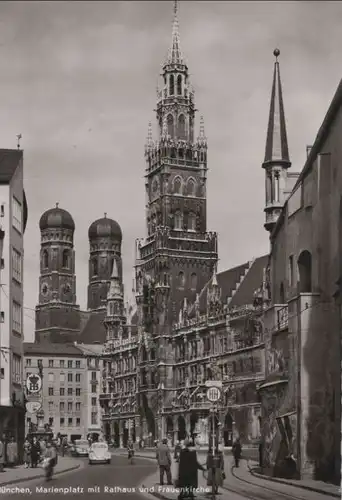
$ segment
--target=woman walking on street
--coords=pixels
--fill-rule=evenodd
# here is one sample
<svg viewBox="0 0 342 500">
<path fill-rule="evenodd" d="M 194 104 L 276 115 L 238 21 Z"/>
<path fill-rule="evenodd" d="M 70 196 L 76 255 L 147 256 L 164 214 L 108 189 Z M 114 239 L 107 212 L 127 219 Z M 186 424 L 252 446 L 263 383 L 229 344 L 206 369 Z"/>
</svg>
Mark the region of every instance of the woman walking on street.
<svg viewBox="0 0 342 500">
<path fill-rule="evenodd" d="M 240 442 L 240 438 L 238 437 L 232 447 L 232 450 L 235 462 L 235 467 L 239 467 L 239 462 L 241 458 L 242 448 Z"/>
<path fill-rule="evenodd" d="M 29 438 L 26 438 L 23 448 L 24 452 L 23 461 L 24 459 L 24 464 L 25 468 L 28 468 L 31 461 L 31 445 L 28 439 Z"/>
<path fill-rule="evenodd" d="M 218 492 L 218 488 L 223 486 L 223 482 L 225 478 L 224 467 L 224 458 L 223 453 L 218 447 L 213 454 L 212 446 L 211 445 L 208 451 L 207 460 L 206 464 L 208 472 L 207 481 L 207 486 L 214 486 L 214 491 L 216 495 Z M 215 472 L 213 478 L 213 468 L 215 464 Z M 213 462 L 215 458 L 215 463 Z"/>
</svg>

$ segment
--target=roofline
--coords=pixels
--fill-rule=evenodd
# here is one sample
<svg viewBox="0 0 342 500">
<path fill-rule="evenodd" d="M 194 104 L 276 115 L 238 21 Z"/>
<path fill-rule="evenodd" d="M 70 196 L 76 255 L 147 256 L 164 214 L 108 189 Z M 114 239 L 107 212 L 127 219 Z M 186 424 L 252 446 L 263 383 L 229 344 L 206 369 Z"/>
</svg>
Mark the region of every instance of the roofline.
<svg viewBox="0 0 342 500">
<path fill-rule="evenodd" d="M 328 133 L 331 125 L 338 111 L 342 104 L 342 79 L 341 79 L 325 116 L 316 136 L 315 140 L 312 146 L 303 168 L 291 192 L 291 194 L 295 191 L 311 169 L 313 164 Z M 277 234 L 284 220 L 288 202 L 288 198 L 284 204 L 284 205 L 281 213 L 270 236 L 271 241 L 273 241 Z"/>
</svg>

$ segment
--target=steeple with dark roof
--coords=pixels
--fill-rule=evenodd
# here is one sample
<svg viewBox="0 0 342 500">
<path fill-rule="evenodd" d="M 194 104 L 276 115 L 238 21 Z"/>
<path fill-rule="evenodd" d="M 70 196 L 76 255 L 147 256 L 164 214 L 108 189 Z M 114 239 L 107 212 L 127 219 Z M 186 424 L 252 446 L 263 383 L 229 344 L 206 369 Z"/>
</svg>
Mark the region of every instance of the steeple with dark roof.
<svg viewBox="0 0 342 500">
<path fill-rule="evenodd" d="M 274 65 L 274 71 L 271 98 L 268 124 L 265 153 L 264 161 L 262 166 L 265 170 L 266 182 L 266 204 L 264 210 L 266 214 L 265 229 L 271 233 L 279 216 L 285 201 L 287 170 L 291 165 L 289 155 L 285 117 L 282 88 L 278 58 L 280 54 L 279 50 L 275 49 L 273 53 L 276 59 Z"/>
<path fill-rule="evenodd" d="M 107 342 L 111 343 L 115 340 L 119 340 L 120 334 L 122 331 L 122 326 L 126 323 L 124 309 L 124 297 L 122 281 L 119 274 L 117 261 L 115 258 L 113 262 L 113 267 L 107 299 L 107 313 L 104 321 L 107 332 Z"/>
</svg>

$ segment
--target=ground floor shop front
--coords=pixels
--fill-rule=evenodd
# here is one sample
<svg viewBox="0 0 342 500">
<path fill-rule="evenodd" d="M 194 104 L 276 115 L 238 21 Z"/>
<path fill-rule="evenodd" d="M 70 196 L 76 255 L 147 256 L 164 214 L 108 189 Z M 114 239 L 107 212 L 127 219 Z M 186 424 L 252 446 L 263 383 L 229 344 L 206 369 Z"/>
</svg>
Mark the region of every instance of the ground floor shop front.
<svg viewBox="0 0 342 500">
<path fill-rule="evenodd" d="M 18 448 L 18 456 L 20 462 L 23 457 L 23 446 L 25 439 L 25 412 L 24 408 L 20 407 L 13 406 L 9 407 L 5 406 L 0 406 L 0 436 L 4 441 L 6 450 L 7 443 L 13 438 L 17 444 Z"/>
</svg>

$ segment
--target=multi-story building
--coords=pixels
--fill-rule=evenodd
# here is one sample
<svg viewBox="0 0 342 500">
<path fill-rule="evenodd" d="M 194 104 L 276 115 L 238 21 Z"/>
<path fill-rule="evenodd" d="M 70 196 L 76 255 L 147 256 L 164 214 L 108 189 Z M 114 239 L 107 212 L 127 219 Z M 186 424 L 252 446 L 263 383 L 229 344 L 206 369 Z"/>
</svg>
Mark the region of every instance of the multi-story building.
<svg viewBox="0 0 342 500">
<path fill-rule="evenodd" d="M 100 403 L 100 399 L 103 365 L 103 345 L 89 344 L 90 345 L 76 343 L 75 346 L 82 352 L 84 357 L 86 360 L 86 367 L 84 388 L 85 402 L 83 413 L 85 421 L 84 425 L 86 436 L 91 435 L 96 439 L 103 435 L 102 413 Z"/>
<path fill-rule="evenodd" d="M 107 429 L 121 446 L 130 436 L 148 441 L 167 435 L 172 439 L 180 439 L 190 433 L 196 434 L 203 443 L 208 441 L 208 425 L 209 405 L 204 399 L 204 383 L 207 378 L 221 377 L 224 383 L 224 401 L 220 405 L 216 426 L 220 423 L 226 444 L 231 443 L 234 427 L 247 442 L 259 437 L 260 406 L 255 384 L 263 379 L 263 341 L 258 322 L 263 307 L 255 293 L 262 286 L 267 259 L 263 257 L 216 275 L 217 257 L 217 233 L 207 232 L 206 215 L 207 143 L 202 118 L 197 139 L 195 139 L 195 111 L 194 93 L 189 81 L 189 74 L 180 47 L 176 4 L 171 47 L 163 68 L 163 89 L 158 93 L 157 112 L 159 139 L 154 142 L 150 125 L 145 150 L 146 164 L 147 238 L 137 242 L 137 259 L 136 263 L 137 335 L 127 328 L 119 313 L 123 298 L 118 287 L 116 292 L 117 316 L 108 313 L 105 377 L 109 379 L 104 385 L 101 397 Z M 214 369 L 215 365 L 219 367 L 219 374 Z"/>
<path fill-rule="evenodd" d="M 87 360 L 82 351 L 75 346 L 44 342 L 45 343 L 24 343 L 25 367 L 25 378 L 32 373 L 42 375 L 42 386 L 39 397 L 43 412 L 42 416 L 45 423 L 49 424 L 54 434 L 60 433 L 71 439 L 80 439 L 86 436 L 88 429 L 87 408 L 88 404 L 87 383 L 88 375 Z M 37 424 L 37 414 L 27 414 L 26 423 L 26 432 L 30 427 L 30 423 Z"/>
<path fill-rule="evenodd" d="M 140 438 L 139 427 L 140 421 L 136 397 L 137 385 L 137 365 L 138 347 L 136 327 L 127 323 L 127 313 L 124 308 L 124 292 L 116 261 L 114 261 L 110 287 L 107 297 L 107 311 L 104 323 L 107 331 L 107 337 L 103 352 L 103 368 L 100 400 L 103 411 L 103 430 L 107 439 L 112 439 L 116 446 L 122 447 L 126 445 L 129 438 L 135 439 Z"/>
<path fill-rule="evenodd" d="M 23 182 L 23 152 L 19 150 L 0 149 L 0 212 L 1 258 L 0 273 L 1 277 L 0 294 L 0 434 L 4 433 L 15 438 L 19 445 L 23 444 L 25 424 L 25 406 L 24 402 L 22 368 L 23 362 L 23 305 L 24 301 L 23 276 L 24 236 L 28 214 Z"/>
<path fill-rule="evenodd" d="M 271 232 L 271 251 L 269 263 L 268 286 L 270 304 L 263 316 L 266 363 L 266 379 L 259 389 L 262 402 L 262 434 L 264 446 L 263 455 L 264 466 L 276 475 L 288 474 L 288 457 L 292 455 L 296 466 L 296 475 L 340 483 L 341 391 L 340 337 L 341 318 L 337 300 L 337 282 L 341 272 L 341 247 L 338 230 L 341 225 L 342 173 L 341 167 L 342 155 L 341 143 L 342 125 L 342 81 L 329 108 L 312 146 L 307 148 L 308 154 L 306 162 L 286 202 L 279 212 L 279 217 L 266 227 Z M 270 159 L 272 167 L 287 166 L 289 161 L 283 108 L 279 108 L 277 122 L 269 135 L 278 135 L 277 157 Z M 276 85 L 278 100 L 282 102 L 279 76 Z"/>
</svg>

